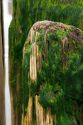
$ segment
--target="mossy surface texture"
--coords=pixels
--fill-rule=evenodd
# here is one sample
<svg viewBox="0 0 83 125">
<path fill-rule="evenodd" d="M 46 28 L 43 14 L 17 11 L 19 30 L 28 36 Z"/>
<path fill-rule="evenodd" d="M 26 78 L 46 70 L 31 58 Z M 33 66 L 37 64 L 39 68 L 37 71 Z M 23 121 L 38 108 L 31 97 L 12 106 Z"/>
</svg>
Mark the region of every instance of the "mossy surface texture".
<svg viewBox="0 0 83 125">
<path fill-rule="evenodd" d="M 23 95 L 24 97 L 23 104 L 25 114 L 26 112 L 27 105 L 26 104 L 26 99 L 29 96 L 35 97 L 35 95 L 38 95 L 40 104 L 45 108 L 45 110 L 51 109 L 51 113 L 57 115 L 57 120 L 58 118 L 57 124 L 64 125 L 62 124 L 71 125 L 72 123 L 70 120 L 73 115 L 77 115 L 73 108 L 75 106 L 74 102 L 78 103 L 79 107 L 82 103 L 82 94 L 83 94 L 81 89 L 82 89 L 83 84 L 82 80 L 83 80 L 81 72 L 82 73 L 83 72 L 82 61 L 83 41 L 79 42 L 75 40 L 71 39 L 68 39 L 64 45 L 64 48 L 62 45 L 62 40 L 68 36 L 72 30 L 72 29 L 67 30 L 63 31 L 57 29 L 57 31 L 53 32 L 48 32 L 46 36 L 46 42 L 45 39 L 45 30 L 41 28 L 39 31 L 38 29 L 38 31 L 40 35 L 37 37 L 35 32 L 33 37 L 33 41 L 31 44 L 29 39 L 26 40 L 24 47 L 23 66 L 23 83 L 22 81 L 23 87 L 22 86 L 23 90 L 21 91 L 25 93 Z M 39 50 L 42 55 L 42 62 L 41 70 L 38 70 L 37 73 L 37 80 L 35 81 L 31 81 L 30 78 L 30 56 L 32 53 L 32 48 L 35 43 L 39 48 Z M 79 34 L 83 34 L 82 30 Z M 78 117 L 78 122 L 79 124 L 80 120 Z"/>
<path fill-rule="evenodd" d="M 80 125 L 80 116 L 79 118 L 80 110 L 81 105 L 82 107 L 83 101 L 82 97 L 83 95 L 83 76 L 82 78 L 83 72 L 83 43 L 75 40 L 71 39 L 68 40 L 70 44 L 68 44 L 65 48 L 63 54 L 61 42 L 61 41 L 71 32 L 67 30 L 64 32 L 58 30 L 55 32 L 51 33 L 51 32 L 47 34 L 46 40 L 46 44 L 45 45 L 44 35 L 44 31 L 40 29 L 40 37 L 36 38 L 34 34 L 34 39 L 38 46 L 39 46 L 39 50 L 42 54 L 42 66 L 41 70 L 38 71 L 37 75 L 37 79 L 34 84 L 29 78 L 30 61 L 30 57 L 32 46 L 32 44 L 28 43 L 30 42 L 26 40 L 30 29 L 33 24 L 37 21 L 42 20 L 49 20 L 57 22 L 63 22 L 63 23 L 72 25 L 78 27 L 82 30 L 83 30 L 83 3 L 82 1 L 72 2 L 68 3 L 64 2 L 59 3 L 54 0 L 48 0 L 48 5 L 46 0 L 13 0 L 13 19 L 10 26 L 9 33 L 9 57 L 10 63 L 9 61 L 10 73 L 10 89 L 13 96 L 14 110 L 16 114 L 18 114 L 18 119 L 19 122 L 22 116 L 22 113 L 26 114 L 27 107 L 28 101 L 28 97 L 31 96 L 39 95 L 39 101 L 42 106 L 46 109 L 50 108 L 52 112 L 52 114 L 57 114 L 57 120 L 58 118 L 57 125 L 70 125 L 71 125 L 71 116 L 75 116 L 77 121 L 78 125 Z M 23 56 L 23 47 L 26 46 L 26 52 Z M 46 57 L 46 46 L 47 44 L 48 52 L 48 57 Z M 77 109 L 74 109 L 74 105 L 75 107 Z M 83 32 L 80 33 L 83 35 Z M 27 41 L 27 44 L 24 43 Z"/>
</svg>

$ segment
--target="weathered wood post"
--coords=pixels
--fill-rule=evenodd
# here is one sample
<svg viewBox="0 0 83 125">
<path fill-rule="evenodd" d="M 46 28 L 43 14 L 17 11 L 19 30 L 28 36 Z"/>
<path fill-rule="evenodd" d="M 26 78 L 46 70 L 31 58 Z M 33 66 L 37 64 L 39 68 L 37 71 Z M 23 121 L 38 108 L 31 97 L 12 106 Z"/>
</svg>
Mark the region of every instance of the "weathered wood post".
<svg viewBox="0 0 83 125">
<path fill-rule="evenodd" d="M 44 54 L 46 63 L 48 63 L 48 50 L 50 50 L 46 47 L 48 47 L 48 43 L 46 43 L 47 38 L 47 34 L 51 33 L 50 32 L 54 34 L 58 29 L 62 31 L 68 30 L 69 31 L 67 36 L 61 40 L 59 44 L 61 44 L 61 58 L 63 67 L 67 65 L 67 63 L 65 53 L 68 46 L 68 44 L 72 44 L 73 43 L 67 40 L 70 38 L 76 40 L 82 41 L 83 40 L 83 36 L 80 34 L 77 36 L 76 32 L 80 33 L 81 31 L 81 30 L 75 27 L 58 22 L 46 21 L 38 21 L 40 22 L 36 22 L 32 27 L 28 35 L 28 37 L 25 43 L 23 51 L 23 59 L 24 61 L 24 57 L 29 58 L 29 61 L 26 63 L 29 63 L 29 67 L 26 68 L 30 69 L 28 71 L 28 75 L 24 74 L 29 77 L 27 82 L 26 82 L 28 85 L 29 80 L 34 82 L 30 82 L 32 88 L 36 83 L 35 83 L 38 79 L 38 71 L 41 70 L 42 70 L 42 66 L 43 58 L 42 59 L 43 52 L 45 52 Z M 56 125 L 57 118 L 56 120 L 56 114 L 54 115 L 52 114 L 51 109 L 47 107 L 47 110 L 40 104 L 39 99 L 39 94 L 40 93 L 36 92 L 37 93 L 32 96 L 31 93 L 29 93 L 29 97 L 28 101 L 27 108 L 28 109 L 26 114 L 23 119 L 25 121 L 22 121 L 22 125 L 53 125 L 55 122 L 55 125 Z M 44 48 L 45 47 L 43 51 L 40 50 L 40 47 L 38 43 L 39 41 L 38 39 L 41 35 L 41 31 L 43 28 L 44 34 L 42 36 L 44 39 L 45 44 Z M 72 124 L 75 124 L 76 125 L 77 123 L 75 118 L 72 118 Z M 28 55 L 27 53 L 28 56 L 25 56 L 29 48 L 27 47 L 30 46 L 31 48 L 31 52 L 30 50 Z M 35 110 L 35 118 L 33 117 L 33 113 Z M 39 90 L 35 90 L 37 91 L 38 91 Z M 26 119 L 27 116 L 27 121 Z M 32 122 L 35 121 L 34 123 Z M 74 37 L 73 35 L 74 33 Z M 71 47 L 70 49 L 72 49 Z M 30 87 L 29 89 L 31 89 Z"/>
</svg>

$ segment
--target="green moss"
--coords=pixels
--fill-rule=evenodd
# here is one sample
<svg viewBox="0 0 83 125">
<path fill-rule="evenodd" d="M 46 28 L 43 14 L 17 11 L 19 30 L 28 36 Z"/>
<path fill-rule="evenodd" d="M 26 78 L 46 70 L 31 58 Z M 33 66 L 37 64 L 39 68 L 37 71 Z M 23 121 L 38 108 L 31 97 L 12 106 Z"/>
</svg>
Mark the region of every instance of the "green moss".
<svg viewBox="0 0 83 125">
<path fill-rule="evenodd" d="M 57 121 L 57 125 L 72 125 L 71 119 L 69 118 L 67 114 L 63 113 L 65 114 L 61 114 L 57 119 L 59 119 Z"/>
<path fill-rule="evenodd" d="M 18 111 L 18 114 L 23 111 L 26 112 L 26 106 L 27 108 L 29 94 L 33 96 L 36 94 L 40 95 L 40 101 L 44 106 L 48 107 L 55 108 L 55 113 L 56 111 L 55 104 L 56 100 L 54 92 L 57 89 L 53 90 L 57 86 L 57 82 L 60 86 L 59 91 L 63 91 L 64 99 L 62 95 L 60 95 L 60 99 L 59 104 L 63 98 L 63 101 L 64 106 L 62 107 L 64 109 L 65 106 L 66 113 L 69 106 L 72 110 L 72 103 L 67 103 L 64 100 L 68 95 L 68 99 L 73 98 L 75 97 L 76 101 L 77 99 L 80 105 L 82 99 L 83 81 L 82 75 L 83 73 L 83 68 L 81 67 L 83 60 L 83 47 L 77 51 L 79 45 L 76 45 L 76 43 L 77 42 L 71 41 L 74 42 L 75 50 L 69 53 L 65 53 L 68 59 L 68 63 L 63 72 L 63 69 L 61 57 L 61 47 L 60 42 L 63 38 L 69 34 L 69 31 L 62 32 L 62 31 L 57 30 L 57 32 L 53 34 L 49 33 L 47 36 L 47 41 L 49 45 L 48 58 L 48 64 L 46 63 L 45 56 L 45 47 L 43 35 L 43 31 L 41 31 L 41 35 L 39 39 L 37 39 L 38 44 L 42 53 L 43 58 L 42 67 L 42 71 L 38 72 L 38 76 L 37 83 L 32 88 L 31 82 L 29 79 L 29 66 L 31 49 L 31 45 L 28 43 L 25 45 L 26 51 L 23 58 L 23 47 L 27 37 L 29 31 L 31 27 L 36 21 L 41 20 L 50 20 L 54 21 L 61 22 L 79 27 L 83 29 L 82 25 L 83 15 L 82 17 L 83 9 L 83 2 L 78 1 L 78 3 L 73 2 L 75 3 L 74 4 L 67 2 L 69 3 L 59 3 L 54 0 L 50 1 L 51 0 L 48 0 L 48 5 L 46 0 L 36 0 L 35 2 L 32 0 L 13 0 L 13 19 L 10 26 L 9 33 L 10 34 L 9 39 L 9 44 L 10 72 L 10 87 L 13 94 L 13 97 L 15 92 L 18 95 L 13 99 L 15 100 L 14 104 Z M 52 99 L 50 94 L 45 92 L 45 91 L 47 87 L 50 92 L 50 93 L 54 95 Z M 19 71 L 19 83 L 17 80 L 17 74 Z M 15 91 L 17 90 L 17 85 L 19 85 L 19 92 Z M 51 98 L 48 102 L 47 97 Z M 59 106 L 57 103 L 57 110 Z M 68 105 L 68 108 L 64 105 Z M 43 99 L 44 97 L 45 101 Z"/>
</svg>

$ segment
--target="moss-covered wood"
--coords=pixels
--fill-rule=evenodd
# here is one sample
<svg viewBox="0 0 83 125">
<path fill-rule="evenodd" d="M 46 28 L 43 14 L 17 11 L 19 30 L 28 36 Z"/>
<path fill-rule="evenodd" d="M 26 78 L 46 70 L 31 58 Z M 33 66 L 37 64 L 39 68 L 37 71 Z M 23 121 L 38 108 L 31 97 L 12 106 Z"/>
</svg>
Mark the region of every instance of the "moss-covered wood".
<svg viewBox="0 0 83 125">
<path fill-rule="evenodd" d="M 83 70 L 82 67 L 82 52 L 81 54 L 83 47 L 83 31 L 73 26 L 67 25 L 62 23 L 49 21 L 41 21 L 36 23 L 35 23 L 30 30 L 29 34 L 25 43 L 23 51 L 23 79 L 22 83 L 23 101 L 23 111 L 25 115 L 29 121 L 26 120 L 25 125 L 29 124 L 30 125 L 34 124 L 39 125 L 52 125 L 56 123 L 56 125 L 73 125 L 73 121 L 77 124 L 81 124 L 80 121 L 80 115 L 78 111 L 81 108 L 77 108 L 77 106 L 81 107 L 81 103 L 82 99 L 79 98 L 82 97 L 82 90 L 81 91 L 82 85 L 82 79 L 81 74 Z M 46 115 L 48 115 L 48 120 L 46 119 Z M 49 110 L 51 114 L 49 116 Z M 27 103 L 29 105 L 26 105 L 26 101 Z M 48 121 L 51 119 L 51 122 Z M 75 110 L 72 108 L 76 108 Z M 80 86 L 80 88 L 77 87 Z M 36 104 L 35 102 L 36 99 Z M 43 107 L 43 112 L 42 110 Z M 46 112 L 48 113 L 43 113 Z"/>
<path fill-rule="evenodd" d="M 31 49 L 31 45 L 28 45 L 28 54 L 27 52 L 26 57 L 23 61 L 22 54 L 23 56 L 23 47 L 25 42 L 27 38 L 28 33 L 31 27 L 36 21 L 41 20 L 50 20 L 60 22 L 64 22 L 62 23 L 73 25 L 80 28 L 81 29 L 83 29 L 82 23 L 83 17 L 83 2 L 80 0 L 74 1 L 74 5 L 72 0 L 72 2 L 62 2 L 53 0 L 53 1 L 48 0 L 48 5 L 46 0 L 35 0 L 37 1 L 29 0 L 22 0 L 24 1 L 18 0 L 13 0 L 13 19 L 11 23 L 9 31 L 10 33 L 9 39 L 10 37 L 9 46 L 9 51 L 10 65 L 9 63 L 10 69 L 10 88 L 13 102 L 14 112 L 13 114 L 14 116 L 15 125 L 21 124 L 21 120 L 23 115 L 25 115 L 22 112 L 26 113 L 27 111 L 26 112 L 27 109 L 22 107 L 27 107 L 28 100 L 29 94 L 28 96 L 29 91 L 28 84 L 27 84 L 22 89 L 22 81 L 24 81 L 27 83 L 28 80 L 28 77 L 24 77 L 22 76 L 28 74 L 30 58 L 29 59 Z M 58 31 L 56 33 L 56 37 L 58 34 L 57 40 L 59 40 L 64 36 L 68 34 L 66 33 Z M 44 75 L 45 73 L 42 74 L 38 76 L 38 77 L 41 83 L 41 79 L 45 78 Z M 32 95 L 34 94 L 36 90 L 35 86 L 33 86 L 31 91 Z M 74 32 L 69 36 L 71 36 L 70 40 L 71 39 L 76 36 Z M 67 41 L 68 38 L 65 37 L 65 39 L 63 39 L 63 43 Z M 39 54 L 39 60 L 41 60 L 41 54 Z M 42 89 L 46 89 L 47 88 L 48 84 Z M 62 57 L 63 63 L 65 59 L 65 58 Z M 39 61 L 38 68 L 39 66 L 41 61 Z M 52 81 L 53 80 L 54 81 L 54 76 L 50 76 L 53 77 Z M 75 44 L 71 45 L 70 46 L 71 49 L 73 45 Z M 40 39 L 44 38 L 43 37 L 42 35 Z M 63 76 L 59 76 L 56 78 L 60 77 L 61 78 Z M 51 35 L 47 37 L 53 37 Z M 74 55 L 77 57 L 75 58 L 80 58 L 76 56 L 78 55 Z M 26 90 L 23 93 L 23 89 Z M 44 49 L 44 46 L 42 46 L 41 51 L 43 47 Z M 46 67 L 47 66 L 44 66 L 46 69 L 48 71 Z M 57 47 L 59 45 L 56 45 L 56 49 Z M 45 54 L 46 52 L 47 48 L 46 50 L 45 48 Z M 65 55 L 62 50 L 63 55 Z M 22 71 L 22 69 L 23 65 L 24 67 Z M 22 96 L 25 94 L 27 96 Z M 42 92 L 41 90 L 41 94 L 42 96 Z M 48 58 L 47 55 L 46 58 Z M 55 66 L 54 69 L 56 69 Z M 65 70 L 65 68 L 62 69 Z M 48 87 L 49 89 L 50 87 L 50 86 Z M 79 39 L 78 42 L 80 39 L 79 37 Z M 27 71 L 26 69 L 27 66 Z M 83 102 L 78 102 L 81 103 Z"/>
</svg>

